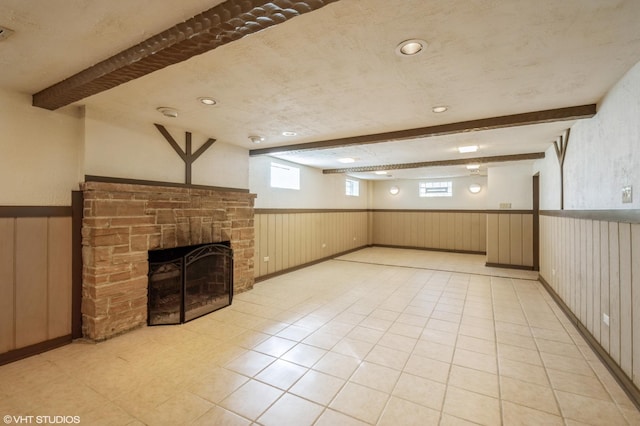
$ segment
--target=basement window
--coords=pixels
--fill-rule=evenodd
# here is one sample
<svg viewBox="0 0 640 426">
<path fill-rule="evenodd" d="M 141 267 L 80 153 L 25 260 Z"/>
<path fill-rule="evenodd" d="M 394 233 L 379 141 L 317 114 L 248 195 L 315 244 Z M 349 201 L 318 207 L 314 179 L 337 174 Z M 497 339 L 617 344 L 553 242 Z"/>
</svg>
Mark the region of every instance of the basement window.
<svg viewBox="0 0 640 426">
<path fill-rule="evenodd" d="M 452 197 L 452 181 L 441 181 L 439 182 L 419 182 L 419 197 Z"/>
<path fill-rule="evenodd" d="M 270 186 L 274 188 L 292 189 L 299 190 L 300 188 L 300 169 L 295 167 L 289 166 L 282 164 L 271 162 Z"/>
<path fill-rule="evenodd" d="M 350 179 L 346 179 L 345 182 L 346 186 L 345 193 L 348 196 L 359 196 L 359 181 Z"/>
</svg>

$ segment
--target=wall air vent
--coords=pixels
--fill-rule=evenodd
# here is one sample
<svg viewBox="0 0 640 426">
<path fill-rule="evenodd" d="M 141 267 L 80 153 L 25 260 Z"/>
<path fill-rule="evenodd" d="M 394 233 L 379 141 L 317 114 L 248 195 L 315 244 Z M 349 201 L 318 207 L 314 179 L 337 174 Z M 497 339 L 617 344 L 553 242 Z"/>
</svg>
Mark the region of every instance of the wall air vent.
<svg viewBox="0 0 640 426">
<path fill-rule="evenodd" d="M 0 41 L 3 41 L 9 37 L 14 33 L 14 31 L 8 28 L 1 26 L 0 27 Z"/>
</svg>

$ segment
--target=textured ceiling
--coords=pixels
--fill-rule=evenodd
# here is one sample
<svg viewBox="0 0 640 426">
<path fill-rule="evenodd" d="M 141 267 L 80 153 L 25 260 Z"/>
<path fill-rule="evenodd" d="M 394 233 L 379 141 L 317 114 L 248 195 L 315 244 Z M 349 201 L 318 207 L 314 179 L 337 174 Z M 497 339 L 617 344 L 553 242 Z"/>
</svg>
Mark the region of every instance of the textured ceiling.
<svg viewBox="0 0 640 426">
<path fill-rule="evenodd" d="M 640 2 L 636 0 L 501 0 L 455 0 L 444 2 L 421 0 L 341 0 L 317 10 L 75 103 L 100 111 L 106 118 L 133 117 L 140 121 L 178 127 L 249 149 L 270 147 L 410 129 L 599 102 L 610 87 L 640 59 Z M 0 3 L 0 25 L 16 31 L 10 38 L 0 42 L 0 87 L 33 94 L 222 2 L 218 1 L 186 0 L 177 3 L 166 0 L 93 1 L 85 0 L 49 0 L 34 7 L 32 1 L 4 0 Z M 336 160 L 342 157 L 357 158 L 353 166 L 422 162 L 460 158 L 456 146 L 478 144 L 480 157 L 544 151 L 574 121 L 567 121 L 368 145 L 279 154 L 281 158 L 325 169 L 345 167 Z M 467 173 L 463 166 L 395 171 L 394 177 L 412 178 Z M 400 41 L 414 37 L 428 41 L 427 50 L 414 57 L 399 57 L 394 51 Z M 164 118 L 155 109 L 167 105 L 180 111 L 177 119 Z M 202 96 L 213 96 L 220 104 L 206 108 L 196 100 Z M 446 113 L 434 114 L 430 109 L 438 104 L 450 107 Z M 266 138 L 259 146 L 249 142 L 250 134 Z M 282 136 L 283 131 L 297 132 L 295 137 Z M 375 178 L 370 172 L 359 177 Z"/>
</svg>

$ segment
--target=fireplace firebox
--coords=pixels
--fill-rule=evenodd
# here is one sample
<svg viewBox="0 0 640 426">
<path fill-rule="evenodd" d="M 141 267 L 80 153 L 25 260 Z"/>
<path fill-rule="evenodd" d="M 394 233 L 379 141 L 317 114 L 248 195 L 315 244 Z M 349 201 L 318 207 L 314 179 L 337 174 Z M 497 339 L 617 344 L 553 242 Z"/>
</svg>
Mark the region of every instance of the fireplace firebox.
<svg viewBox="0 0 640 426">
<path fill-rule="evenodd" d="M 180 324 L 207 314 L 231 304 L 233 296 L 233 253 L 229 242 L 149 251 L 148 325 L 157 325 Z"/>
</svg>

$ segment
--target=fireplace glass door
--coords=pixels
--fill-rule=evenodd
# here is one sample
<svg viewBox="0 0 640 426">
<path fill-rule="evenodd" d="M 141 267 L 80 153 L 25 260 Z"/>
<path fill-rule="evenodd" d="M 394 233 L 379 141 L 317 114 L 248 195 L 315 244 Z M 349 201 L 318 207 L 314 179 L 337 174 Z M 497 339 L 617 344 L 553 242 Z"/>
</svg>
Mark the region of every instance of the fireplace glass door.
<svg viewBox="0 0 640 426">
<path fill-rule="evenodd" d="M 227 244 L 210 244 L 195 246 L 149 252 L 148 325 L 177 324 L 191 320 L 231 304 L 233 295 L 233 252 Z"/>
</svg>

